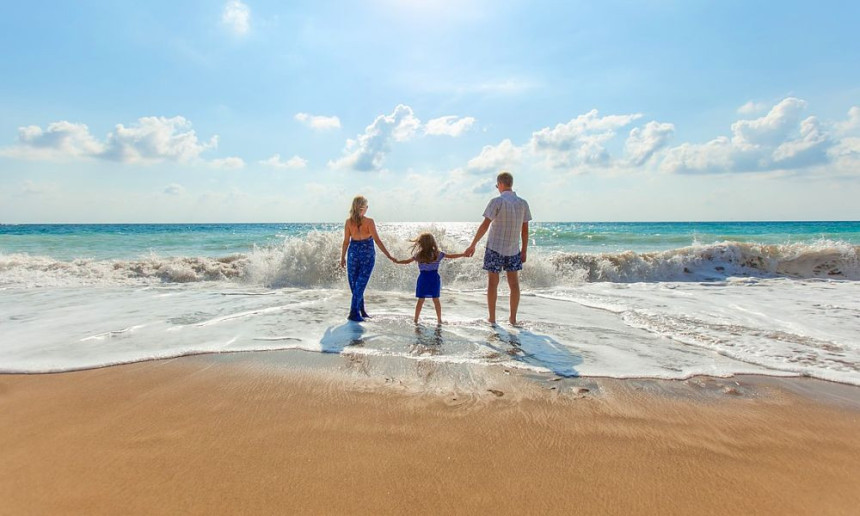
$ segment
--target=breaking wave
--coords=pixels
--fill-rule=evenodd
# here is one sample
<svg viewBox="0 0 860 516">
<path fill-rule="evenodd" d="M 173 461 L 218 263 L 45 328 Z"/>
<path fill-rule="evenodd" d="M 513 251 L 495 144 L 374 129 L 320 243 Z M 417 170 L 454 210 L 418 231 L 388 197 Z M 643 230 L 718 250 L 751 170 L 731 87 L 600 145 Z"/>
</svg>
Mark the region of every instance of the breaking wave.
<svg viewBox="0 0 860 516">
<path fill-rule="evenodd" d="M 612 253 L 547 252 L 537 247 L 532 247 L 521 278 L 525 288 L 544 288 L 590 282 L 718 281 L 731 277 L 784 277 L 800 279 L 821 278 L 860 281 L 860 246 L 838 241 L 822 240 L 813 243 L 765 244 L 730 242 L 696 245 L 658 252 L 637 253 L 632 251 Z M 342 238 L 340 232 L 312 232 L 303 238 L 287 238 L 281 244 L 255 248 L 248 253 L 216 257 L 183 257 L 151 255 L 131 260 L 78 259 L 67 261 L 25 254 L 0 254 L 0 287 L 21 287 L 210 282 L 224 281 L 269 288 L 295 287 L 306 288 L 346 288 L 345 273 L 339 266 Z M 476 258 L 446 261 L 441 270 L 444 286 L 463 289 L 483 287 L 485 279 L 479 252 Z M 370 287 L 382 289 L 412 289 L 416 275 L 414 266 L 397 266 L 379 254 Z M 409 256 L 408 242 L 393 236 L 382 235 L 393 255 L 401 257 Z M 442 250 L 461 251 L 465 246 L 460 238 L 451 238 L 442 233 L 437 234 Z"/>
<path fill-rule="evenodd" d="M 856 280 L 860 279 L 860 247 L 848 243 L 823 240 L 810 244 L 765 244 L 731 242 L 697 245 L 665 251 L 645 253 L 626 252 L 601 254 L 563 253 L 549 258 L 553 265 L 563 276 L 576 277 L 581 281 L 590 282 L 603 281 L 622 282 L 681 281 L 711 281 L 734 277 L 785 277 L 801 279 L 824 278 Z"/>
</svg>

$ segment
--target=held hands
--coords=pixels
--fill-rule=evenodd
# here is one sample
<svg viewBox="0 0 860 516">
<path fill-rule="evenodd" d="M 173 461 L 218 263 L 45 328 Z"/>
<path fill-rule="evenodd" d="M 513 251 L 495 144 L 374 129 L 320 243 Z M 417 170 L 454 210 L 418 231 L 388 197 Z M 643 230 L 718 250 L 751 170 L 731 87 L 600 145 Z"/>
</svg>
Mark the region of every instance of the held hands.
<svg viewBox="0 0 860 516">
<path fill-rule="evenodd" d="M 467 257 L 471 257 L 474 255 L 475 251 L 475 245 L 471 245 L 465 249 L 463 253 L 463 255 Z"/>
</svg>

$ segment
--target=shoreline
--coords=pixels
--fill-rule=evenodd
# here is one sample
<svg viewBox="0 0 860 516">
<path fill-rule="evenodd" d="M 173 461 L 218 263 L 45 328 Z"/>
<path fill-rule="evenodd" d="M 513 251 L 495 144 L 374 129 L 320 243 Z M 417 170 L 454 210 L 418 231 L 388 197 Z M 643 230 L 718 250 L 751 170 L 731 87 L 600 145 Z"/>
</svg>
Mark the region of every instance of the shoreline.
<svg viewBox="0 0 860 516">
<path fill-rule="evenodd" d="M 768 387 L 787 391 L 812 401 L 860 411 L 860 386 L 821 378 L 816 378 L 803 375 L 738 373 L 730 376 L 695 374 L 685 378 L 660 378 L 644 376 L 619 377 L 605 376 L 584 376 L 562 377 L 549 372 L 541 373 L 491 364 L 443 364 L 450 368 L 465 370 L 481 369 L 489 377 L 499 378 L 498 369 L 508 376 L 532 380 L 531 384 L 542 382 L 562 382 L 554 385 L 567 385 L 567 390 L 581 388 L 582 384 L 598 384 L 602 382 L 619 382 L 634 385 L 662 386 L 653 390 L 655 394 L 691 398 L 717 397 L 721 394 L 736 396 L 742 395 L 738 388 L 743 383 L 749 394 Z M 247 366 L 283 368 L 285 373 L 324 378 L 346 371 L 351 367 L 337 367 L 368 358 L 353 355 L 347 356 L 336 353 L 308 351 L 301 349 L 238 351 L 192 353 L 180 356 L 103 365 L 78 369 L 34 372 L 0 372 L 0 384 L 4 377 L 34 377 L 76 374 L 157 363 L 168 364 L 176 361 L 209 360 L 226 364 L 238 362 Z M 421 360 L 408 360 L 398 357 L 372 357 L 389 366 L 372 371 L 364 366 L 367 386 L 381 387 L 370 376 L 375 375 L 393 374 L 406 377 L 411 375 L 405 370 L 409 365 L 419 364 Z M 692 384 L 700 392 L 686 391 Z M 390 383 L 394 379 L 387 377 L 384 384 Z M 346 378 L 341 378 L 346 387 L 349 383 Z M 400 378 L 401 385 L 408 378 Z M 526 387 L 534 395 L 535 389 Z M 517 386 L 522 389 L 528 382 Z M 434 364 L 437 368 L 444 365 Z"/>
<path fill-rule="evenodd" d="M 860 501 L 854 480 L 860 476 L 860 389 L 811 379 L 749 376 L 730 378 L 695 377 L 688 380 L 553 379 L 551 375 L 509 374 L 499 367 L 481 380 L 457 383 L 468 367 L 424 369 L 413 363 L 399 373 L 393 361 L 363 361 L 335 354 L 314 356 L 295 351 L 220 355 L 199 355 L 74 372 L 32 375 L 0 375 L 0 441 L 5 451 L 0 458 L 0 497 L 9 513 L 197 513 L 276 512 L 425 513 L 589 511 L 605 513 L 851 513 Z"/>
</svg>

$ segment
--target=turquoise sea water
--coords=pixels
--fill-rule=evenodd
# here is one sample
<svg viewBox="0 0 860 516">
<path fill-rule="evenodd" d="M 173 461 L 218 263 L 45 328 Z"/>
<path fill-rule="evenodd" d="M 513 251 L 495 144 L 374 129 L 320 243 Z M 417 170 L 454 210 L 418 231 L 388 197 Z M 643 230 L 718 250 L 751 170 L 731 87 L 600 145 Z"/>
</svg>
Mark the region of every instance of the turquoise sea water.
<svg viewBox="0 0 860 516">
<path fill-rule="evenodd" d="M 160 256 L 196 256 L 215 257 L 246 253 L 257 247 L 278 245 L 288 238 L 303 238 L 313 232 L 341 232 L 340 223 L 285 223 L 281 224 L 140 224 L 0 225 L 0 254 L 24 253 L 34 256 L 45 256 L 60 260 L 81 258 L 98 259 L 131 259 L 154 253 Z M 532 249 L 583 253 L 652 252 L 720 242 L 738 242 L 764 244 L 813 244 L 824 240 L 860 246 L 860 222 L 852 221 L 831 222 L 673 222 L 659 223 L 543 222 L 531 224 Z M 429 227 L 440 228 L 456 241 L 467 244 L 477 225 L 472 223 L 407 224 L 380 224 L 380 232 L 392 234 L 405 239 L 416 232 Z"/>
</svg>

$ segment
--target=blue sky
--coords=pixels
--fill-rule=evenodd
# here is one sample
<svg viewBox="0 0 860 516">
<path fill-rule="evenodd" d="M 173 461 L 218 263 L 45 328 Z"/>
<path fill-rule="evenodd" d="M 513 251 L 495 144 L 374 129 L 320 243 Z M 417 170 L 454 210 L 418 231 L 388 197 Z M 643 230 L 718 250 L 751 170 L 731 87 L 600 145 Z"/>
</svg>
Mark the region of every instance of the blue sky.
<svg viewBox="0 0 860 516">
<path fill-rule="evenodd" d="M 53 222 L 251 222 L 338 221 L 345 217 L 351 197 L 360 193 L 370 198 L 370 214 L 382 221 L 478 221 L 499 170 L 512 171 L 517 192 L 530 201 L 535 219 L 544 221 L 860 219 L 860 38 L 855 37 L 860 8 L 856 2 L 604 1 L 369 0 L 361 2 L 192 1 L 188 2 L 5 1 L 0 33 L 0 223 Z"/>
</svg>

